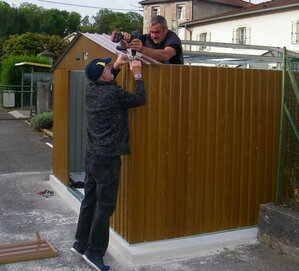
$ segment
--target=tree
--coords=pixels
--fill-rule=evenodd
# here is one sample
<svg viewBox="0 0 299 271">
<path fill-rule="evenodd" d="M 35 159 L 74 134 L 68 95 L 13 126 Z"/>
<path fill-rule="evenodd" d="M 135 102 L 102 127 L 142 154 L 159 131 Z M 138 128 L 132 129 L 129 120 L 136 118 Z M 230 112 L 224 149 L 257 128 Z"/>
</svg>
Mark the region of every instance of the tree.
<svg viewBox="0 0 299 271">
<path fill-rule="evenodd" d="M 92 33 L 96 32 L 94 25 L 90 22 L 89 16 L 86 16 L 81 20 L 80 25 L 78 30 L 81 32 L 88 32 Z"/>
<path fill-rule="evenodd" d="M 141 35 L 143 32 L 143 16 L 138 13 L 134 12 L 127 12 L 129 13 L 125 13 L 125 17 L 126 23 L 128 23 L 129 32 L 136 31 L 138 31 Z"/>
<path fill-rule="evenodd" d="M 6 2 L 0 1 L 0 26 L 1 24 L 0 31 L 0 42 L 3 42 L 9 35 L 18 33 L 18 23 L 16 23 L 17 19 L 17 9 L 13 8 L 10 7 Z"/>
<path fill-rule="evenodd" d="M 75 12 L 72 12 L 68 14 L 67 21 L 66 30 L 66 34 L 70 34 L 70 33 L 78 31 L 81 21 L 81 16 L 80 14 Z"/>
<path fill-rule="evenodd" d="M 143 18 L 140 14 L 133 12 L 124 13 L 118 12 L 113 12 L 109 10 L 105 9 L 103 9 L 98 12 L 96 16 L 93 17 L 95 21 L 94 26 L 96 32 L 101 33 L 105 33 L 109 34 L 110 33 L 114 30 L 119 31 L 124 31 L 128 32 L 137 31 L 142 34 L 143 23 L 142 25 L 143 19 Z"/>
<path fill-rule="evenodd" d="M 28 33 L 20 35 L 13 35 L 8 38 L 3 44 L 3 59 L 15 55 L 22 55 L 35 56 L 40 53 L 44 51 L 44 47 L 47 46 L 49 49 L 55 56 L 54 58 L 57 59 L 61 54 L 64 50 L 68 44 L 68 42 L 58 36 L 52 35 L 45 35 L 34 33 Z"/>
<path fill-rule="evenodd" d="M 66 18 L 65 14 L 57 9 L 50 9 L 44 12 L 44 18 L 41 24 L 41 28 L 43 32 L 52 35 L 64 36 L 66 34 L 65 32 L 67 23 L 66 22 Z"/>
<path fill-rule="evenodd" d="M 20 25 L 21 26 L 19 31 L 18 34 L 20 34 L 28 32 L 41 33 L 41 25 L 44 17 L 45 9 L 36 5 L 28 3 L 22 3 L 18 9 L 18 21 Z"/>
</svg>

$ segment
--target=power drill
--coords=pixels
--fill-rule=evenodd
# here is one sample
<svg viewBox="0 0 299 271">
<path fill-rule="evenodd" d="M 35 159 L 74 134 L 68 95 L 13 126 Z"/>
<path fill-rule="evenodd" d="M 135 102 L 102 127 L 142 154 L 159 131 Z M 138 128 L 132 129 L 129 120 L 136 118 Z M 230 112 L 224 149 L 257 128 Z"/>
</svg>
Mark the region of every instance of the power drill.
<svg viewBox="0 0 299 271">
<path fill-rule="evenodd" d="M 113 31 L 111 37 L 111 41 L 117 43 L 123 39 L 124 37 L 125 36 L 120 33 L 122 32 Z M 139 35 L 137 31 L 132 31 L 130 40 L 128 41 L 130 42 L 134 39 L 138 39 L 139 37 Z M 127 51 L 125 50 L 127 49 L 120 46 L 115 47 L 119 50 L 124 51 L 124 50 Z M 132 50 L 132 56 L 135 57 L 136 55 L 136 50 Z"/>
</svg>

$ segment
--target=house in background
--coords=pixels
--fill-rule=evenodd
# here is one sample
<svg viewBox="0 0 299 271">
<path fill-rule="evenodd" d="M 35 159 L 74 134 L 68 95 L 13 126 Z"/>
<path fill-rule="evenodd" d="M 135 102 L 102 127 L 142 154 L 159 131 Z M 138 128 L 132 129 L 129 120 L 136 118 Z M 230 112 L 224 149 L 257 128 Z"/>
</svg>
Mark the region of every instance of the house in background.
<svg viewBox="0 0 299 271">
<path fill-rule="evenodd" d="M 219 14 L 183 23 L 178 26 L 185 27 L 191 35 L 190 39 L 194 41 L 200 41 L 230 43 L 240 45 L 259 45 L 271 47 L 285 47 L 289 50 L 299 52 L 299 0 L 274 0 L 255 5 L 244 7 L 240 9 Z M 268 50 L 262 51 L 245 50 L 238 49 L 204 46 L 192 46 L 191 51 L 213 52 L 232 53 L 255 54 L 267 54 Z M 277 63 L 269 63 L 267 68 L 277 68 Z"/>
<path fill-rule="evenodd" d="M 140 2 L 139 2 L 144 8 L 144 24 L 143 32 L 147 34 L 149 27 L 151 18 L 155 15 L 161 15 L 165 17 L 168 23 L 168 27 L 172 30 L 177 33 L 182 40 L 189 39 L 185 28 L 178 26 L 183 23 L 201 19 L 202 18 L 242 8 L 243 7 L 252 6 L 251 1 L 233 0 L 193 0 L 189 1 L 155 0 L 145 0 Z"/>
</svg>

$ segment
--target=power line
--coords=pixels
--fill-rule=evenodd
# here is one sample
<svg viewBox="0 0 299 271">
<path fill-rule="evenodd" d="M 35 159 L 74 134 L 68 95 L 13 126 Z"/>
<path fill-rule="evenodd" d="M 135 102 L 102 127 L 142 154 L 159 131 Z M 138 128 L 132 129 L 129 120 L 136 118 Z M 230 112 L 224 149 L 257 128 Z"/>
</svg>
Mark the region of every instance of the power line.
<svg viewBox="0 0 299 271">
<path fill-rule="evenodd" d="M 67 6 L 82 7 L 86 8 L 99 9 L 105 9 L 121 11 L 141 11 L 138 9 L 139 10 L 135 9 L 122 9 L 118 8 L 120 9 L 115 8 L 101 7 L 86 5 L 74 4 L 61 2 L 53 1 L 41 0 L 37 0 L 37 1 L 50 3 L 62 5 Z"/>
</svg>

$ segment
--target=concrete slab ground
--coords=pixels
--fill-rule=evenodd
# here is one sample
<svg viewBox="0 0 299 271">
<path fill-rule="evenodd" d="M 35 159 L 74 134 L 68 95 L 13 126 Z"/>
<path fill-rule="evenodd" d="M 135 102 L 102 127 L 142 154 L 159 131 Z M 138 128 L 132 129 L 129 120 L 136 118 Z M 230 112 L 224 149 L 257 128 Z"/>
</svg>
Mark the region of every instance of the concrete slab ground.
<svg viewBox="0 0 299 271">
<path fill-rule="evenodd" d="M 1 152 L 0 159 L 0 174 L 7 173 L 37 171 L 51 170 L 52 164 L 52 152 L 50 147 L 46 145 L 46 142 L 50 142 L 53 140 L 49 137 L 44 136 L 42 134 L 32 130 L 24 121 L 18 120 L 0 120 L 0 148 Z"/>
<path fill-rule="evenodd" d="M 12 152 L 17 153 L 9 160 L 5 159 L 2 152 L 0 164 L 0 244 L 11 243 L 35 240 L 35 232 L 39 232 L 42 239 L 48 240 L 58 252 L 58 256 L 54 258 L 43 259 L 5 264 L 0 265 L 0 271 L 92 271 L 93 269 L 87 265 L 85 261 L 69 250 L 73 242 L 77 220 L 77 214 L 56 192 L 52 197 L 46 198 L 36 193 L 45 189 L 52 190 L 49 179 L 51 172 L 51 149 L 46 146 L 40 133 L 28 130 L 28 125 L 20 121 L 0 121 L 0 133 L 1 137 L 0 146 L 1 150 L 5 149 L 6 158 Z M 231 249 L 224 247 L 212 254 L 202 255 L 200 251 L 195 251 L 192 257 L 175 258 L 170 261 L 153 262 L 149 259 L 149 264 L 131 265 L 122 257 L 109 249 L 105 258 L 105 262 L 110 265 L 112 271 L 249 271 L 292 271 L 299 270 L 299 260 L 259 243 L 255 242 L 245 244 Z M 16 135 L 21 136 L 17 139 L 23 141 L 22 148 L 14 146 L 18 143 L 14 139 Z M 22 165 L 30 153 L 32 154 L 29 161 Z M 5 165 L 9 161 L 13 166 Z"/>
<path fill-rule="evenodd" d="M 9 111 L 2 109 L 0 109 L 0 120 L 13 120 L 15 119 L 13 115 L 12 117 L 12 115 L 7 113 Z"/>
<path fill-rule="evenodd" d="M 24 110 L 14 110 L 7 112 L 15 118 L 18 119 L 26 119 L 30 118 L 30 111 Z"/>
<path fill-rule="evenodd" d="M 93 270 L 79 257 L 72 254 L 69 250 L 72 244 L 77 221 L 77 213 L 70 208 L 60 196 L 56 192 L 51 198 L 46 198 L 36 193 L 45 189 L 51 190 L 51 186 L 49 181 L 49 171 L 42 172 L 34 172 L 3 174 L 0 175 L 0 184 L 3 189 L 0 190 L 0 210 L 1 214 L 0 227 L 0 244 L 35 240 L 35 232 L 39 232 L 42 238 L 47 240 L 58 250 L 58 257 L 53 258 L 14 263 L 0 265 L 0 271 L 51 271 L 66 271 Z M 210 255 L 179 258 L 174 259 L 171 261 L 162 262 L 145 265 L 131 265 L 109 250 L 105 258 L 106 263 L 111 265 L 111 270 L 120 271 L 172 271 L 176 270 L 185 271 L 279 271 L 291 271 L 298 270 L 299 263 L 298 259 L 289 256 L 280 252 L 258 243 L 251 243 L 230 249 L 224 248 Z"/>
</svg>

